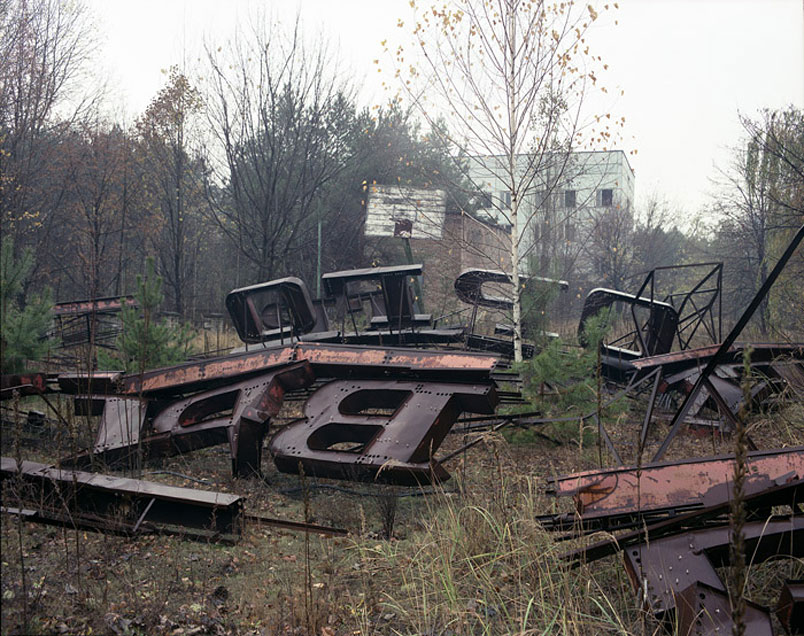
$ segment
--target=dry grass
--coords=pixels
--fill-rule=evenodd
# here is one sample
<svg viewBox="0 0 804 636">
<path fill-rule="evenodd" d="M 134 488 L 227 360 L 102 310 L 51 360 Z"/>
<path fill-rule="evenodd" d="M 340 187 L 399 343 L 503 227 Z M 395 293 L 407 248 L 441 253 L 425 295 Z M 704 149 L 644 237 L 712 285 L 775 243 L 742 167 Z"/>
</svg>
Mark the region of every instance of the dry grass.
<svg viewBox="0 0 804 636">
<path fill-rule="evenodd" d="M 137 634 L 315 634 L 319 636 L 386 634 L 454 635 L 497 634 L 654 634 L 659 627 L 639 610 L 619 559 L 612 558 L 572 571 L 557 556 L 570 546 L 543 531 L 533 518 L 556 510 L 557 502 L 541 494 L 546 476 L 597 466 L 597 447 L 508 444 L 500 435 L 487 435 L 485 441 L 447 465 L 454 478 L 434 494 L 418 497 L 416 491 L 299 478 L 277 473 L 266 458 L 266 482 L 230 478 L 228 449 L 214 448 L 165 461 L 165 469 L 208 480 L 209 488 L 245 494 L 250 511 L 283 518 L 344 526 L 353 532 L 348 538 L 330 539 L 250 526 L 242 542 L 235 546 L 192 543 L 166 537 L 122 538 L 33 525 L 18 525 L 13 517 L 3 517 L 0 545 L 2 552 L 2 633 Z M 752 420 L 749 433 L 764 447 L 804 442 L 804 404 L 793 404 L 779 412 Z M 698 456 L 728 451 L 731 441 L 684 436 L 673 444 L 671 457 Z M 756 573 L 778 590 L 779 576 L 802 575 L 801 564 L 764 564 Z M 59 452 L 45 443 L 56 437 L 55 429 L 41 434 L 42 446 L 20 450 L 27 458 L 53 461 Z M 639 423 L 622 421 L 611 433 L 623 446 L 638 437 Z M 144 475 L 146 479 L 187 486 L 196 485 L 172 475 Z M 456 436 L 447 440 L 447 451 L 463 442 Z M 657 424 L 654 435 L 659 439 L 666 428 Z M 4 501 L 14 496 L 7 488 Z"/>
</svg>

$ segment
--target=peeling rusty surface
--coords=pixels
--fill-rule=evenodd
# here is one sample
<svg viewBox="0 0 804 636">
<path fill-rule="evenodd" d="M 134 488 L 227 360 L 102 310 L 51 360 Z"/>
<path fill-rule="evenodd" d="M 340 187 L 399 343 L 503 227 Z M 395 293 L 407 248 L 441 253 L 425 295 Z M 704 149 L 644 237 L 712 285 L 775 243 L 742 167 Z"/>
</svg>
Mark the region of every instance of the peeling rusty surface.
<svg viewBox="0 0 804 636">
<path fill-rule="evenodd" d="M 687 509 L 709 506 L 729 499 L 734 471 L 734 456 L 721 456 L 703 459 L 643 466 L 640 470 L 635 467 L 577 473 L 549 481 L 558 497 L 572 495 L 575 499 L 578 512 L 586 519 L 674 509 Z M 752 452 L 748 453 L 748 470 L 745 493 L 758 492 L 792 475 L 804 475 L 804 445 L 794 448 Z"/>
<path fill-rule="evenodd" d="M 444 351 L 303 342 L 279 349 L 264 349 L 206 361 L 190 363 L 122 377 L 122 394 L 157 394 L 174 395 L 224 384 L 243 375 L 266 371 L 291 361 L 309 361 L 318 374 L 332 374 L 340 377 L 376 371 L 449 374 L 454 373 L 475 373 L 486 376 L 494 370 L 499 360 L 498 356 L 488 354 Z"/>
<path fill-rule="evenodd" d="M 266 350 L 262 349 L 200 362 L 194 362 L 146 372 L 142 374 L 130 374 L 122 377 L 122 393 L 132 395 L 157 393 L 178 394 L 219 385 L 246 374 L 263 372 L 294 360 L 294 350 L 291 346 L 280 349 Z"/>
<path fill-rule="evenodd" d="M 295 348 L 297 359 L 309 360 L 314 367 L 324 367 L 327 371 L 335 372 L 337 368 L 346 368 L 357 374 L 375 369 L 423 373 L 434 372 L 441 374 L 449 374 L 455 372 L 477 372 L 486 376 L 496 368 L 500 357 L 494 355 L 478 353 L 455 352 L 421 349 L 367 347 L 355 345 L 342 345 L 315 343 L 299 343 Z"/>
<path fill-rule="evenodd" d="M 22 374 L 4 374 L 0 375 L 0 399 L 10 399 L 17 393 L 22 396 L 29 395 L 34 395 L 44 393 L 47 389 L 46 385 L 47 377 L 45 373 L 26 373 Z"/>
<path fill-rule="evenodd" d="M 727 523 L 731 502 L 724 501 L 718 504 L 695 510 L 677 512 L 665 518 L 639 524 L 638 529 L 620 533 L 593 544 L 565 553 L 561 558 L 569 560 L 575 568 L 582 561 L 593 561 L 619 552 L 630 546 L 655 541 L 661 538 L 678 534 L 685 531 L 698 529 L 714 523 Z M 801 495 L 804 490 L 804 478 L 794 477 L 780 485 L 775 485 L 759 492 L 744 496 L 743 503 L 748 518 L 766 518 L 774 506 L 789 508 L 793 514 L 801 514 L 804 510 L 804 499 Z M 574 527 L 557 522 L 553 527 L 561 528 Z M 563 519 L 552 517 L 541 521 L 563 521 Z M 583 529 L 583 519 L 575 518 L 576 528 L 580 520 Z"/>
<path fill-rule="evenodd" d="M 279 471 L 297 473 L 300 463 L 306 473 L 322 477 L 407 484 L 424 484 L 447 479 L 450 474 L 432 458 L 449 430 L 462 412 L 492 413 L 498 400 L 492 384 L 463 384 L 432 382 L 364 380 L 358 381 L 339 380 L 329 383 L 314 393 L 305 405 L 305 419 L 291 423 L 274 436 L 270 443 L 270 450 Z"/>
</svg>

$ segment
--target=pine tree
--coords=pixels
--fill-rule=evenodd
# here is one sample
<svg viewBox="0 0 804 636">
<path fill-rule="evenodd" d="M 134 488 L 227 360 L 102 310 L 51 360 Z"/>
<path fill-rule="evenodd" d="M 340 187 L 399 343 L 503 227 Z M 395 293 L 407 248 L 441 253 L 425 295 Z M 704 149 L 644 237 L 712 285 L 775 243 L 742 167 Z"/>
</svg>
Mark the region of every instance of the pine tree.
<svg viewBox="0 0 804 636">
<path fill-rule="evenodd" d="M 22 301 L 24 287 L 33 266 L 33 256 L 30 249 L 24 250 L 19 258 L 15 258 L 13 238 L 5 237 L 0 246 L 0 369 L 5 373 L 17 373 L 23 371 L 27 362 L 38 360 L 46 355 L 48 347 L 46 335 L 50 326 L 52 301 L 49 289 Z"/>
<path fill-rule="evenodd" d="M 99 352 L 101 366 L 108 369 L 122 367 L 126 372 L 135 373 L 149 369 L 167 366 L 184 361 L 191 352 L 190 342 L 192 335 L 190 325 L 174 326 L 164 320 L 157 321 L 156 314 L 164 299 L 162 288 L 162 279 L 155 274 L 154 262 L 152 258 L 147 259 L 145 276 L 137 275 L 136 306 L 126 306 L 121 312 L 122 330 L 116 341 L 116 351 L 110 354 L 103 351 Z"/>
</svg>

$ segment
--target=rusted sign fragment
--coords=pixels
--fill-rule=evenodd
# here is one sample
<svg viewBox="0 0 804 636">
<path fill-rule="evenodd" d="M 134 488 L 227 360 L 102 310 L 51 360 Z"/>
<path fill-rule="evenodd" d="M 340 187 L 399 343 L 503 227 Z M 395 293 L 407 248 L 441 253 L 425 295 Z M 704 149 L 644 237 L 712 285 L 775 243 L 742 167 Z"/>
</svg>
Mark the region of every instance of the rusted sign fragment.
<svg viewBox="0 0 804 636">
<path fill-rule="evenodd" d="M 679 324 L 678 311 L 669 303 L 625 293 L 617 290 L 598 288 L 590 291 L 586 298 L 579 323 L 578 336 L 580 342 L 586 342 L 585 329 L 586 322 L 593 316 L 604 310 L 621 304 L 630 308 L 633 315 L 633 329 L 629 338 L 624 341 L 621 347 L 604 345 L 603 350 L 607 355 L 648 356 L 670 352 L 673 345 Z M 637 309 L 647 310 L 647 318 L 637 314 Z"/>
<path fill-rule="evenodd" d="M 207 540 L 236 540 L 241 536 L 244 523 L 243 511 L 244 501 L 242 497 L 226 493 L 168 486 L 152 482 L 87 472 L 61 469 L 39 463 L 24 461 L 18 464 L 14 459 L 3 457 L 0 461 L 0 478 L 8 488 L 14 489 L 14 502 L 22 500 L 24 508 L 15 511 L 31 520 L 122 534 L 157 533 L 177 534 L 191 538 Z"/>
<path fill-rule="evenodd" d="M 732 534 L 729 525 L 701 529 L 659 539 L 631 547 L 624 551 L 625 566 L 634 589 L 641 592 L 643 604 L 658 618 L 667 618 L 667 613 L 678 607 L 677 595 L 690 586 L 699 583 L 725 592 L 726 587 L 715 569 L 729 564 L 729 551 Z M 799 557 L 804 555 L 804 517 L 795 516 L 753 522 L 745 525 L 743 531 L 747 556 L 755 563 L 782 556 Z"/>
<path fill-rule="evenodd" d="M 29 395 L 34 395 L 44 393 L 47 389 L 46 385 L 47 377 L 45 373 L 27 373 L 23 374 L 4 374 L 0 375 L 0 399 L 10 399 L 17 393 L 22 396 Z"/>
<path fill-rule="evenodd" d="M 305 284 L 302 280 L 295 277 L 288 277 L 233 290 L 227 295 L 225 303 L 240 338 L 243 342 L 252 343 L 277 341 L 289 343 L 303 335 L 315 331 L 325 331 L 327 327 L 323 313 L 324 322 L 320 321 Z"/>
<path fill-rule="evenodd" d="M 728 593 L 722 589 L 697 581 L 681 591 L 677 596 L 677 636 L 719 636 L 733 634 L 735 625 L 732 619 L 732 608 Z M 744 633 L 753 636 L 774 636 L 768 608 L 746 600 L 743 621 L 745 628 Z"/>
<path fill-rule="evenodd" d="M 609 517 L 613 525 L 617 518 L 666 511 L 678 512 L 712 505 L 729 500 L 734 469 L 734 456 L 719 456 L 706 459 L 647 465 L 640 468 L 628 467 L 599 471 L 586 471 L 549 480 L 550 492 L 560 496 L 573 496 L 579 513 L 585 521 Z M 792 448 L 749 452 L 745 494 L 760 492 L 793 475 L 804 475 L 804 446 Z"/>
<path fill-rule="evenodd" d="M 732 533 L 728 525 L 714 528 L 701 529 L 631 547 L 624 552 L 625 565 L 634 589 L 638 591 L 645 608 L 670 627 L 675 612 L 679 634 L 711 635 L 732 632 L 731 606 L 725 585 L 715 569 L 729 564 Z M 743 529 L 746 554 L 754 564 L 784 556 L 797 558 L 804 555 L 804 518 L 799 516 L 770 519 L 746 524 Z M 772 635 L 770 613 L 767 608 L 749 603 L 745 618 L 748 633 Z"/>
<path fill-rule="evenodd" d="M 498 399 L 492 383 L 470 384 L 392 380 L 342 381 L 330 382 L 312 395 L 305 406 L 305 419 L 290 424 L 274 436 L 270 443 L 270 451 L 280 471 L 296 473 L 301 465 L 306 473 L 324 477 L 409 484 L 426 483 L 449 478 L 448 472 L 432 458 L 447 433 L 462 412 L 492 413 Z"/>
<path fill-rule="evenodd" d="M 270 418 L 279 411 L 286 391 L 299 389 L 311 385 L 315 378 L 309 364 L 305 361 L 284 365 L 269 372 L 173 401 L 130 397 L 110 397 L 105 399 L 103 413 L 92 454 L 109 463 L 124 463 L 139 452 L 145 458 L 168 456 L 218 444 L 229 443 L 231 451 L 233 475 L 244 476 L 260 473 L 263 441 L 269 429 Z M 89 453 L 69 459 L 66 463 L 84 465 L 89 459 Z"/>
</svg>

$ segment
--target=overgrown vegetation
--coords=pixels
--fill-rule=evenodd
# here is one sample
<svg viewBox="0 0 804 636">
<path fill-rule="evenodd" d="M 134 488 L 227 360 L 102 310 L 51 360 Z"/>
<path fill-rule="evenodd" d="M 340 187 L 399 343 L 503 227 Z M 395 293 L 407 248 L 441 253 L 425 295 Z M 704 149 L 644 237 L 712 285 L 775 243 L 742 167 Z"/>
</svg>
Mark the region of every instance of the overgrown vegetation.
<svg viewBox="0 0 804 636">
<path fill-rule="evenodd" d="M 570 347 L 560 338 L 549 339 L 541 350 L 531 359 L 515 365 L 522 379 L 522 392 L 528 403 L 517 410 L 538 410 L 540 419 L 557 418 L 563 420 L 543 425 L 536 429 L 516 429 L 505 434 L 512 441 L 527 443 L 543 439 L 545 435 L 557 441 L 574 441 L 585 447 L 594 441 L 597 428 L 593 417 L 599 414 L 604 423 L 613 421 L 623 413 L 624 405 L 617 401 L 609 404 L 610 396 L 602 391 L 598 351 L 608 331 L 608 317 L 604 311 L 585 322 L 585 347 Z"/>
<path fill-rule="evenodd" d="M 148 258 L 145 275 L 137 275 L 136 306 L 124 306 L 121 314 L 122 330 L 116 341 L 114 351 L 98 350 L 99 365 L 104 369 L 124 370 L 128 372 L 140 372 L 148 369 L 166 366 L 186 360 L 192 351 L 191 342 L 195 336 L 189 324 L 175 325 L 164 319 L 158 321 L 157 312 L 164 300 L 161 277 L 156 275 L 153 260 Z"/>
<path fill-rule="evenodd" d="M 454 478 L 428 496 L 415 489 L 387 487 L 381 494 L 371 485 L 336 483 L 276 473 L 270 461 L 264 464 L 267 482 L 232 479 L 227 454 L 213 448 L 170 459 L 170 470 L 207 481 L 209 487 L 247 494 L 249 512 L 347 527 L 351 537 L 330 539 L 291 533 L 250 523 L 243 541 L 235 546 L 210 545 L 166 537 L 125 538 L 24 524 L 20 545 L 14 523 L 3 522 L 0 532 L 2 560 L 2 634 L 35 633 L 160 635 L 201 634 L 233 635 L 284 634 L 338 636 L 525 634 L 648 636 L 661 633 L 655 621 L 641 613 L 620 559 L 611 558 L 572 571 L 559 557 L 574 545 L 545 532 L 534 518 L 556 511 L 556 502 L 543 494 L 545 476 L 596 467 L 595 453 L 580 454 L 574 445 L 511 445 L 498 435 L 483 434 L 483 441 L 448 467 Z M 783 579 L 804 577 L 804 565 L 799 561 L 782 561 L 760 567 L 747 563 L 748 599 L 774 604 Z M 801 420 L 790 419 L 784 430 L 775 418 L 751 418 L 752 438 L 804 442 Z M 387 540 L 387 510 L 374 499 L 397 495 L 394 528 Z M 174 475 L 147 475 L 146 479 L 205 488 Z M 676 459 L 701 446 L 700 440 L 681 440 Z M 727 452 L 734 447 L 732 439 L 720 441 L 714 452 Z M 23 599 L 28 603 L 28 629 L 23 630 Z M 20 563 L 26 570 L 27 589 L 20 582 Z M 446 449 L 457 447 L 461 440 L 450 437 Z M 640 424 L 632 422 L 631 429 L 636 436 Z"/>
<path fill-rule="evenodd" d="M 13 237 L 5 236 L 0 245 L 0 368 L 3 373 L 13 373 L 23 371 L 27 362 L 42 359 L 48 350 L 46 334 L 50 326 L 52 301 L 50 292 L 47 288 L 40 294 L 26 294 L 26 289 L 34 262 L 32 251 L 26 248 L 15 258 Z"/>
</svg>

